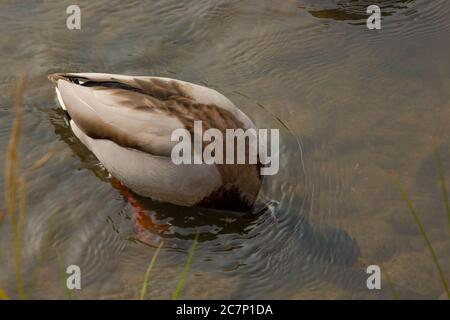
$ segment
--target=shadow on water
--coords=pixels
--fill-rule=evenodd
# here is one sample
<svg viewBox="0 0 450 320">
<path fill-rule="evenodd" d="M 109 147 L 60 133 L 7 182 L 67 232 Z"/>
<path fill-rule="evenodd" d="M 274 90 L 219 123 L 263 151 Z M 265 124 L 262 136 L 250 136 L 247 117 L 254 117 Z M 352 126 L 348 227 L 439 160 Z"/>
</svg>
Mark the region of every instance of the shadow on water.
<svg viewBox="0 0 450 320">
<path fill-rule="evenodd" d="M 379 6 L 381 10 L 381 15 L 384 17 L 389 17 L 403 10 L 409 9 L 416 0 L 389 0 L 379 1 L 375 3 L 369 0 L 352 0 L 350 1 L 337 1 L 334 7 L 330 8 L 312 9 L 307 8 L 309 14 L 316 18 L 323 19 L 329 19 L 339 21 L 348 21 L 349 24 L 356 25 L 365 24 L 368 16 L 366 12 L 368 6 L 375 4 Z M 315 7 L 316 3 L 311 6 Z M 407 13 L 411 15 L 411 12 Z"/>
</svg>

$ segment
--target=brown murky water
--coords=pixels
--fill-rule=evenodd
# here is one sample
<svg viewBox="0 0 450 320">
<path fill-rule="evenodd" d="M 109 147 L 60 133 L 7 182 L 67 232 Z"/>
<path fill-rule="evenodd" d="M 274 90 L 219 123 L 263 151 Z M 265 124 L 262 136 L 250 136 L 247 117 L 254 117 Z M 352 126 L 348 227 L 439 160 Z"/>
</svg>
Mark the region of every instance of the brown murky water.
<svg viewBox="0 0 450 320">
<path fill-rule="evenodd" d="M 180 277 L 197 228 L 201 236 L 181 298 L 338 298 L 391 298 L 391 291 L 384 277 L 381 290 L 367 290 L 365 266 L 375 263 L 388 273 L 402 298 L 439 298 L 444 292 L 427 249 L 406 206 L 387 177 L 390 170 L 398 173 L 421 217 L 440 258 L 445 274 L 450 278 L 450 236 L 440 194 L 430 136 L 439 136 L 446 175 L 450 178 L 450 2 L 446 0 L 380 1 L 383 14 L 382 31 L 369 31 L 365 25 L 365 9 L 372 1 L 303 0 L 299 1 L 79 1 L 82 12 L 82 30 L 71 31 L 66 28 L 66 8 L 72 1 L 22 1 L 3 1 L 0 5 L 0 161 L 3 167 L 6 147 L 14 115 L 13 89 L 20 73 L 26 72 L 29 79 L 24 101 L 24 114 L 20 150 L 23 169 L 51 148 L 58 150 L 51 160 L 28 179 L 29 197 L 24 236 L 23 261 L 26 288 L 33 287 L 30 298 L 66 298 L 61 268 L 72 263 L 82 267 L 82 290 L 73 292 L 73 298 L 137 298 L 145 272 L 160 236 L 148 231 L 149 246 L 137 241 L 131 207 L 110 184 L 106 172 L 71 133 L 55 101 L 54 90 L 45 75 L 54 72 L 101 72 L 172 77 L 210 86 L 225 94 L 263 128 L 281 128 L 281 171 L 266 181 L 258 206 L 252 213 L 241 215 L 178 207 L 141 199 L 149 213 L 156 221 L 172 225 L 162 237 L 165 243 L 150 277 L 148 298 L 170 298 Z M 0 286 L 13 297 L 17 294 L 9 223 L 0 224 Z M 287 130 L 276 117 L 292 129 Z M 0 188 L 5 188 L 2 174 Z"/>
</svg>

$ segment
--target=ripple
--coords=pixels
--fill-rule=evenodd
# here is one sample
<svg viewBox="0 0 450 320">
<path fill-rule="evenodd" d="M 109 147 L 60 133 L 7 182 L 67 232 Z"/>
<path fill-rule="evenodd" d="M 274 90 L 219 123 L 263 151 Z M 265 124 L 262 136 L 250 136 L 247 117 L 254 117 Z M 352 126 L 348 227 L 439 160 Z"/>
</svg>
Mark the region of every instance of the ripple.
<svg viewBox="0 0 450 320">
<path fill-rule="evenodd" d="M 57 147 L 58 151 L 50 163 L 30 178 L 24 260 L 32 265 L 52 221 L 52 255 L 59 255 L 65 264 L 72 263 L 82 266 L 84 284 L 95 292 L 108 288 L 116 293 L 127 287 L 123 282 L 130 281 L 137 288 L 159 241 L 164 240 L 155 275 L 157 294 L 176 283 L 198 229 L 200 237 L 192 268 L 192 274 L 204 276 L 211 282 L 200 284 L 191 281 L 188 285 L 198 289 L 224 279 L 233 281 L 233 286 L 217 294 L 217 298 L 290 298 L 299 292 L 325 294 L 329 287 L 341 289 L 349 296 L 364 292 L 365 273 L 354 264 L 363 252 L 363 258 L 386 259 L 409 250 L 410 243 L 418 243 L 414 229 L 405 227 L 397 212 L 404 208 L 375 177 L 395 161 L 398 154 L 392 151 L 387 155 L 381 149 L 401 149 L 403 142 L 397 133 L 410 127 L 422 135 L 428 130 L 409 118 L 415 115 L 443 112 L 447 80 L 445 51 L 450 26 L 448 1 L 409 0 L 380 2 L 383 14 L 382 31 L 368 31 L 365 25 L 367 1 L 304 0 L 300 1 L 123 1 L 115 0 L 82 3 L 82 30 L 73 33 L 65 28 L 65 6 L 47 2 L 13 5 L 6 2 L 0 4 L 0 24 L 4 32 L 0 42 L 0 54 L 3 64 L 0 73 L 0 146 L 6 146 L 11 126 L 14 82 L 19 70 L 26 69 L 30 82 L 26 94 L 22 146 L 25 166 L 48 148 Z M 174 206 L 140 198 L 149 217 L 156 223 L 171 225 L 165 234 L 151 230 L 137 235 L 132 209 L 110 183 L 110 177 L 94 156 L 73 136 L 55 102 L 54 92 L 45 77 L 46 73 L 68 70 L 162 75 L 205 84 L 225 93 L 261 127 L 280 129 L 282 146 L 280 173 L 266 179 L 256 207 L 251 213 L 243 214 Z M 413 200 L 427 204 L 436 192 L 412 191 Z M 406 245 L 394 245 L 399 234 L 410 237 Z M 379 199 L 395 206 L 385 214 Z M 408 127 L 404 126 L 390 119 L 408 118 Z M 427 83 L 427 100 L 420 100 L 423 87 Z M 408 109 L 404 104 L 428 104 Z M 117 287 L 104 286 L 105 282 L 118 283 Z M 140 236 L 147 240 L 147 244 L 134 240 Z M 391 122 L 401 127 L 385 128 Z M 431 107 L 439 103 L 441 109 Z"/>
</svg>

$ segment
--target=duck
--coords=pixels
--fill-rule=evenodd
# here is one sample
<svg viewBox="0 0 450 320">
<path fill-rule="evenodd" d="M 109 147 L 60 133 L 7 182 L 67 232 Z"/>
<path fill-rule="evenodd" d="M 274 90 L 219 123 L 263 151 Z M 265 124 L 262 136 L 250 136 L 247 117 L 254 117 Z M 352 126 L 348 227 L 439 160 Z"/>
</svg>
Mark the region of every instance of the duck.
<svg viewBox="0 0 450 320">
<path fill-rule="evenodd" d="M 259 170 L 261 163 L 227 164 L 175 164 L 171 158 L 171 152 L 176 142 L 170 138 L 175 129 L 185 129 L 192 133 L 195 121 L 202 121 L 203 127 L 219 129 L 222 134 L 227 129 L 256 129 L 252 120 L 226 97 L 214 89 L 185 81 L 165 77 L 147 76 L 136 76 L 100 73 L 54 73 L 47 76 L 55 87 L 57 100 L 69 120 L 70 128 L 79 141 L 93 153 L 110 175 L 135 194 L 161 202 L 190 207 L 197 207 L 244 212 L 251 210 L 255 203 L 262 184 L 262 177 Z"/>
</svg>

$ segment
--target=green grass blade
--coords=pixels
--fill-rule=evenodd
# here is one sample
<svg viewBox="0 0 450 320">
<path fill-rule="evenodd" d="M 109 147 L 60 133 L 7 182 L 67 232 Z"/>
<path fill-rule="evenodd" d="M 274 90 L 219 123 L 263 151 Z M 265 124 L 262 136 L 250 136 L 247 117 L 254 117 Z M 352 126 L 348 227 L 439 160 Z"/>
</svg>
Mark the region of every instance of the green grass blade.
<svg viewBox="0 0 450 320">
<path fill-rule="evenodd" d="M 443 165 L 442 159 L 441 157 L 439 143 L 436 137 L 433 137 L 433 143 L 436 162 L 436 165 L 439 177 L 441 188 L 444 203 L 445 211 L 446 209 L 449 231 L 450 229 L 450 205 L 448 195 L 448 190 L 446 184 Z"/>
<path fill-rule="evenodd" d="M 9 300 L 9 299 L 5 292 L 1 289 L 0 290 L 0 299 L 3 300 Z"/>
<path fill-rule="evenodd" d="M 195 236 L 194 241 L 191 248 L 189 252 L 188 258 L 184 267 L 184 269 L 181 277 L 179 281 L 176 289 L 173 293 L 172 296 L 172 300 L 177 300 L 182 289 L 192 262 L 193 257 L 194 253 L 195 252 L 199 237 L 199 232 L 198 230 Z"/>
<path fill-rule="evenodd" d="M 389 287 L 391 291 L 392 296 L 394 300 L 399 300 L 400 298 L 399 294 L 387 271 L 385 271 L 384 272 L 385 268 L 383 268 L 383 273 L 385 277 Z"/>
<path fill-rule="evenodd" d="M 145 296 L 146 296 L 149 278 L 150 273 L 156 260 L 159 253 L 163 245 L 163 241 L 162 240 L 160 244 L 158 247 L 153 255 L 153 256 L 149 264 L 144 277 L 142 288 L 140 294 L 140 300 L 144 300 Z"/>
<path fill-rule="evenodd" d="M 403 187 L 399 179 L 396 174 L 391 174 L 391 178 L 393 183 L 399 191 L 403 199 L 406 203 L 423 238 L 427 246 L 440 277 L 442 285 L 446 293 L 448 299 L 450 300 L 450 294 L 449 287 L 442 269 L 437 255 L 426 232 L 424 227 L 419 217 L 417 212 Z"/>
</svg>

